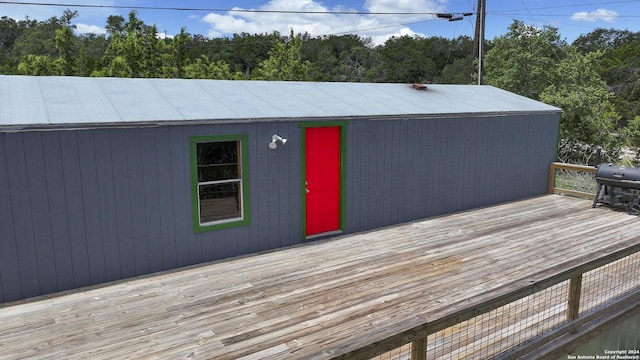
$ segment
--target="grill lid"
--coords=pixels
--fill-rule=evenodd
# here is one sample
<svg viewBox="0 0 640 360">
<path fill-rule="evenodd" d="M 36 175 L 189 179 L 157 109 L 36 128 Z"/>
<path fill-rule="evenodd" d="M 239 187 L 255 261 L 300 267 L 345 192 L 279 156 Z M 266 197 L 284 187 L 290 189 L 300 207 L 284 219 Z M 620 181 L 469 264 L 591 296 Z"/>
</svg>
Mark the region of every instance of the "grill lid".
<svg viewBox="0 0 640 360">
<path fill-rule="evenodd" d="M 611 164 L 602 164 L 598 166 L 595 177 L 598 184 L 621 187 L 623 188 L 640 189 L 640 168 L 627 167 L 620 165 L 616 165 L 609 163 Z"/>
</svg>

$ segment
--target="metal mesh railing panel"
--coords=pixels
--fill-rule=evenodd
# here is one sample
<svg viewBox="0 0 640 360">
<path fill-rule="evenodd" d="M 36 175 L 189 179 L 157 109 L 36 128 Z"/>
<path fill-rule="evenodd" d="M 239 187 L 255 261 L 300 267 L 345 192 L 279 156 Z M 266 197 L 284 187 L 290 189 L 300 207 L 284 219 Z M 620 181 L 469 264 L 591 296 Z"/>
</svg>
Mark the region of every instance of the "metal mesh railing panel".
<svg viewBox="0 0 640 360">
<path fill-rule="evenodd" d="M 567 291 L 568 286 L 566 281 L 548 288 L 475 317 L 429 336 L 427 344 L 427 359 L 451 359 L 488 358 L 499 354 L 560 324 L 565 321 Z"/>
<path fill-rule="evenodd" d="M 518 351 L 518 347 L 539 336 L 568 323 L 568 317 L 576 308 L 569 309 L 570 294 L 571 288 L 569 279 L 467 320 L 428 335 L 426 346 L 426 359 L 433 360 L 478 359 L 500 358 L 500 353 Z M 580 301 L 577 313 L 578 317 L 611 304 L 621 297 L 639 289 L 640 283 L 640 252 L 636 252 L 610 263 L 585 272 L 574 280 L 579 279 Z M 415 350 L 410 343 L 399 348 L 391 350 L 372 359 L 381 360 L 400 360 L 422 358 L 411 353 Z"/>
<path fill-rule="evenodd" d="M 640 286 L 640 253 L 635 253 L 595 269 L 588 271 L 583 274 L 582 291 L 580 305 L 580 313 L 588 312 L 606 304 Z"/>
</svg>

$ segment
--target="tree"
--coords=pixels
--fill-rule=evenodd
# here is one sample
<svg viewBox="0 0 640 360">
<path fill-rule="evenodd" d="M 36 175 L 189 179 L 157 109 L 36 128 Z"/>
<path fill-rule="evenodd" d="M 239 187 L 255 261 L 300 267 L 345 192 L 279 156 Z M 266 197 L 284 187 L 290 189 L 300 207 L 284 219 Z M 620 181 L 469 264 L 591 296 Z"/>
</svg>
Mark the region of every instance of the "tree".
<svg viewBox="0 0 640 360">
<path fill-rule="evenodd" d="M 175 76 L 172 77 L 185 78 L 185 67 L 187 63 L 187 47 L 190 37 L 190 35 L 186 32 L 186 28 L 183 27 L 178 35 L 174 37 L 169 45 L 169 49 L 170 53 L 169 59 L 171 63 L 170 66 L 171 66 Z"/>
<path fill-rule="evenodd" d="M 105 27 L 106 31 L 110 36 L 119 35 L 123 35 L 125 31 L 125 20 L 123 16 L 117 15 L 110 15 L 107 19 L 107 23 Z"/>
<path fill-rule="evenodd" d="M 276 43 L 284 41 L 278 32 L 270 34 L 257 34 L 253 35 L 246 33 L 234 34 L 232 38 L 227 44 L 231 46 L 231 63 L 235 65 L 236 70 L 248 75 L 263 61 L 269 57 L 270 52 Z M 209 56 L 210 59 L 219 59 L 219 57 L 213 56 Z"/>
<path fill-rule="evenodd" d="M 611 159 L 615 160 L 620 148 L 620 138 L 615 135 L 618 116 L 612 104 L 613 95 L 607 88 L 599 73 L 601 52 L 581 54 L 576 47 L 569 46 L 560 39 L 555 28 L 549 27 L 539 29 L 525 25 L 519 21 L 514 21 L 506 35 L 495 39 L 493 48 L 487 52 L 485 59 L 485 76 L 486 83 L 559 107 L 563 110 L 560 127 L 559 160 L 567 162 L 585 164 L 593 160 L 592 156 L 597 145 L 606 149 Z"/>
<path fill-rule="evenodd" d="M 302 49 L 303 59 L 310 61 L 310 78 L 315 81 L 363 81 L 365 75 L 377 57 L 374 56 L 375 51 L 371 46 L 371 39 L 362 37 L 355 35 L 331 35 L 316 38 L 304 37 Z"/>
<path fill-rule="evenodd" d="M 76 73 L 79 76 L 90 76 L 95 72 L 100 71 L 103 67 L 103 57 L 109 44 L 109 39 L 104 35 L 99 35 L 90 33 L 88 34 L 83 34 L 77 38 L 77 42 L 78 46 L 76 64 L 77 64 Z"/>
<path fill-rule="evenodd" d="M 438 75 L 436 63 L 427 55 L 424 39 L 417 36 L 406 36 L 393 37 L 386 41 L 384 45 L 377 48 L 380 55 L 380 64 L 376 70 L 380 77 L 377 81 L 388 82 L 400 82 L 404 83 L 425 82 L 432 82 Z"/>
<path fill-rule="evenodd" d="M 219 60 L 215 62 L 211 62 L 204 54 L 202 57 L 191 63 L 187 64 L 184 68 L 184 77 L 191 79 L 224 79 L 229 80 L 236 79 L 240 79 L 242 75 L 240 72 L 233 72 L 228 64 L 223 61 Z"/>
<path fill-rule="evenodd" d="M 640 165 L 640 115 L 639 115 L 629 121 L 627 126 L 624 130 L 623 134 L 626 141 L 625 144 L 627 146 L 635 153 L 634 163 L 635 167 Z"/>
<path fill-rule="evenodd" d="M 64 12 L 60 20 L 60 28 L 55 30 L 55 45 L 64 68 L 64 75 L 73 75 L 76 65 L 77 51 L 76 38 L 73 32 L 76 26 L 71 24 L 71 22 L 74 18 L 78 16 L 78 12 L 67 9 Z"/>
<path fill-rule="evenodd" d="M 358 46 L 346 51 L 342 52 L 338 60 L 337 67 L 334 72 L 333 80 L 340 81 L 348 81 L 363 82 L 371 79 L 370 75 L 371 75 L 370 69 L 374 67 L 378 60 L 376 54 L 373 49 L 365 46 Z"/>
<path fill-rule="evenodd" d="M 43 22 L 31 22 L 28 26 L 15 41 L 12 48 L 12 57 L 19 59 L 25 58 L 29 55 L 46 55 L 55 58 L 58 54 L 55 41 L 56 31 L 60 26 L 58 17 L 53 17 Z"/>
<path fill-rule="evenodd" d="M 581 35 L 571 44 L 584 54 L 591 52 L 611 50 L 632 42 L 637 35 L 627 30 L 607 29 L 599 28 L 587 34 Z"/>
<path fill-rule="evenodd" d="M 444 68 L 441 77 L 441 83 L 450 84 L 470 84 L 472 75 L 472 65 L 474 61 L 471 54 L 464 58 L 455 59 L 451 64 L 447 64 Z"/>
<path fill-rule="evenodd" d="M 563 50 L 567 43 L 561 41 L 556 28 L 550 27 L 540 29 L 527 25 L 516 19 L 510 26 L 507 34 L 496 38 L 493 42 L 493 48 L 486 53 L 484 63 L 484 71 L 483 75 L 485 83 L 534 99 L 538 100 L 541 92 L 551 83 L 551 70 L 564 58 Z"/>
<path fill-rule="evenodd" d="M 301 51 L 302 43 L 300 35 L 295 36 L 291 30 L 291 35 L 288 41 L 277 42 L 269 52 L 269 58 L 261 62 L 251 73 L 252 78 L 261 80 L 310 81 L 309 72 L 310 62 L 302 59 Z"/>
<path fill-rule="evenodd" d="M 567 47 L 564 51 L 566 56 L 562 61 L 549 71 L 551 75 L 551 84 L 543 90 L 540 96 L 541 101 L 560 107 L 563 111 L 560 127 L 560 141 L 558 153 L 560 161 L 582 164 L 587 164 L 594 159 L 595 148 L 599 146 L 604 148 L 612 161 L 616 159 L 620 148 L 620 139 L 614 135 L 618 116 L 611 102 L 613 96 L 598 73 L 598 63 L 601 53 L 590 53 L 586 55 L 581 54 L 575 47 Z"/>
<path fill-rule="evenodd" d="M 43 76 L 59 76 L 64 75 L 65 69 L 65 65 L 63 60 L 59 58 L 58 59 L 54 59 L 47 55 L 28 55 L 19 63 L 18 68 L 19 72 L 26 75 Z"/>
<path fill-rule="evenodd" d="M 0 73 L 12 73 L 17 63 L 12 55 L 12 50 L 16 42 L 31 25 L 35 25 L 36 21 L 31 21 L 25 20 L 21 21 L 17 21 L 6 16 L 2 16 L 0 19 Z"/>
<path fill-rule="evenodd" d="M 159 38 L 156 25 L 151 26 L 145 25 L 143 21 L 138 19 L 136 11 L 131 11 L 127 21 L 123 24 L 119 17 L 109 17 L 107 26 L 111 34 L 110 43 L 105 53 L 106 67 L 93 73 L 92 76 L 118 76 L 126 74 L 130 77 L 158 77 L 168 72 L 164 67 L 163 55 L 165 51 L 165 44 Z"/>
<path fill-rule="evenodd" d="M 600 72 L 603 78 L 615 94 L 614 104 L 621 117 L 621 125 L 625 125 L 629 121 L 633 119 L 640 111 L 640 33 L 616 32 L 617 36 L 608 42 L 614 44 L 604 50 L 604 54 L 600 68 Z"/>
</svg>

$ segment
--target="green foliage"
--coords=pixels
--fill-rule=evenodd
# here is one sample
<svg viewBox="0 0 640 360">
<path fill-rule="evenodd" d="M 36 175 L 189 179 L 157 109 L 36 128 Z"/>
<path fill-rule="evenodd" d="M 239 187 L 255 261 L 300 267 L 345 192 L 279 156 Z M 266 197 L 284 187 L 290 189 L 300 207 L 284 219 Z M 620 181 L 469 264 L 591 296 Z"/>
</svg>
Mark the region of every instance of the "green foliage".
<svg viewBox="0 0 640 360">
<path fill-rule="evenodd" d="M 11 56 L 15 59 L 22 59 L 30 55 L 46 55 L 52 57 L 58 56 L 58 52 L 55 46 L 55 30 L 61 27 L 57 18 L 53 17 L 47 21 L 36 23 L 30 23 L 29 26 L 22 31 L 20 35 L 15 41 L 11 49 Z"/>
<path fill-rule="evenodd" d="M 379 48 L 381 63 L 379 67 L 379 73 L 382 77 L 379 81 L 386 82 L 399 82 L 404 83 L 427 82 L 432 82 L 435 77 L 436 71 L 436 63 L 431 57 L 427 56 L 424 47 L 424 39 L 417 36 L 402 36 L 400 37 L 393 37 L 386 41 L 383 47 Z"/>
<path fill-rule="evenodd" d="M 249 33 L 234 34 L 230 42 L 231 47 L 230 62 L 235 65 L 235 69 L 245 74 L 250 74 L 258 65 L 261 62 L 269 57 L 269 53 L 276 43 L 284 41 L 278 33 L 276 32 L 270 34 L 247 34 Z M 216 59 L 216 57 L 208 56 L 212 59 Z"/>
<path fill-rule="evenodd" d="M 310 61 L 302 59 L 301 49 L 302 45 L 302 41 L 300 36 L 294 36 L 291 30 L 291 35 L 287 42 L 277 42 L 269 52 L 269 58 L 261 62 L 251 73 L 253 79 L 264 80 L 305 81 L 310 80 L 309 73 Z"/>
<path fill-rule="evenodd" d="M 55 30 L 56 36 L 55 38 L 56 48 L 58 51 L 60 59 L 62 59 L 64 63 L 64 75 L 73 75 L 76 64 L 76 57 L 75 55 L 77 51 L 76 48 L 75 39 L 72 28 L 68 27 L 63 27 Z"/>
<path fill-rule="evenodd" d="M 87 34 L 77 37 L 76 69 L 75 76 L 88 76 L 103 69 L 102 59 L 108 46 L 109 42 L 105 35 Z"/>
<path fill-rule="evenodd" d="M 556 28 L 550 27 L 540 29 L 527 25 L 516 19 L 509 28 L 508 33 L 495 39 L 491 50 L 486 53 L 484 64 L 484 82 L 527 97 L 538 100 L 541 93 L 552 81 L 550 69 L 554 68 L 564 56 L 563 51 L 566 44 L 561 40 Z"/>
<path fill-rule="evenodd" d="M 338 36 L 332 35 L 313 39 L 311 38 L 304 40 L 302 48 L 303 59 L 307 60 L 311 63 L 309 71 L 311 80 L 316 81 L 327 81 L 360 82 L 366 80 L 366 74 L 369 69 L 377 63 L 377 53 L 371 46 L 371 40 L 354 35 L 344 35 Z"/>
<path fill-rule="evenodd" d="M 606 82 L 602 80 L 599 71 L 602 53 L 598 52 L 581 53 L 577 47 L 567 45 L 561 41 L 556 29 L 551 27 L 540 29 L 525 25 L 519 21 L 514 21 L 506 35 L 498 38 L 493 43 L 493 48 L 485 55 L 485 82 L 505 89 L 558 107 L 563 110 L 560 126 L 560 139 L 558 153 L 559 161 L 582 164 L 592 163 L 596 147 L 602 146 L 611 160 L 616 161 L 623 141 L 617 134 L 617 125 L 619 117 L 613 105 L 613 94 L 608 90 Z"/>
<path fill-rule="evenodd" d="M 47 55 L 29 55 L 19 63 L 18 70 L 21 74 L 39 76 L 59 76 L 64 75 L 64 71 L 67 66 L 63 60 L 59 58 L 57 59 L 53 59 Z"/>
<path fill-rule="evenodd" d="M 607 29 L 599 28 L 587 34 L 581 35 L 571 44 L 584 54 L 591 52 L 603 51 L 608 50 L 612 50 L 630 42 L 639 35 L 626 30 Z"/>
<path fill-rule="evenodd" d="M 445 66 L 443 70 L 442 77 L 442 83 L 455 84 L 470 84 L 471 80 L 471 76 L 473 72 L 473 68 L 474 62 L 470 54 L 464 58 L 457 59 L 452 63 Z"/>
<path fill-rule="evenodd" d="M 6 16 L 2 16 L 0 19 L 0 73 L 12 73 L 12 69 L 19 60 L 12 56 L 12 51 L 17 40 L 27 31 L 28 27 L 35 24 L 35 22 L 25 21 L 17 21 Z"/>
<path fill-rule="evenodd" d="M 227 80 L 240 79 L 242 75 L 240 72 L 233 72 L 228 64 L 220 60 L 212 63 L 204 54 L 202 57 L 184 67 L 184 78 L 195 79 L 218 79 Z"/>
<path fill-rule="evenodd" d="M 634 33 L 627 30 L 597 29 L 591 33 L 580 36 L 573 44 L 583 53 L 599 51 L 603 53 L 602 59 L 599 69 L 601 75 L 615 95 L 612 101 L 617 111 L 620 115 L 620 127 L 624 126 L 640 112 L 640 32 Z"/>
<path fill-rule="evenodd" d="M 625 145 L 635 154 L 634 160 L 635 166 L 640 165 L 640 115 L 639 115 L 629 121 L 627 126 L 624 130 L 624 137 L 626 141 Z"/>
<path fill-rule="evenodd" d="M 551 76 L 551 84 L 541 92 L 540 99 L 544 102 L 560 107 L 563 111 L 560 130 L 559 160 L 566 162 L 586 164 L 593 160 L 592 156 L 595 152 L 595 148 L 599 146 L 607 150 L 608 155 L 615 159 L 620 149 L 620 145 L 617 137 L 613 135 L 618 116 L 611 102 L 613 94 L 608 91 L 605 83 L 600 77 L 597 71 L 600 53 L 592 53 L 583 55 L 574 47 L 565 47 L 565 58 L 552 68 L 549 72 Z"/>
</svg>

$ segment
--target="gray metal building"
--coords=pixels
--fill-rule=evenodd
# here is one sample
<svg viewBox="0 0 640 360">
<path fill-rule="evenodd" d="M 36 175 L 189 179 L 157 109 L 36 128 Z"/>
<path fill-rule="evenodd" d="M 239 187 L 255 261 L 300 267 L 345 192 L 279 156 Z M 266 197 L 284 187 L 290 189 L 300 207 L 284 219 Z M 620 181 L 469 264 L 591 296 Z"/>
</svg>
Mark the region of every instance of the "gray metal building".
<svg viewBox="0 0 640 360">
<path fill-rule="evenodd" d="M 408 84 L 321 83 L 0 76 L 0 303 L 221 259 L 299 244 L 322 236 L 356 232 L 546 193 L 549 164 L 555 160 L 561 110 L 490 86 L 430 85 L 422 90 Z"/>
</svg>

